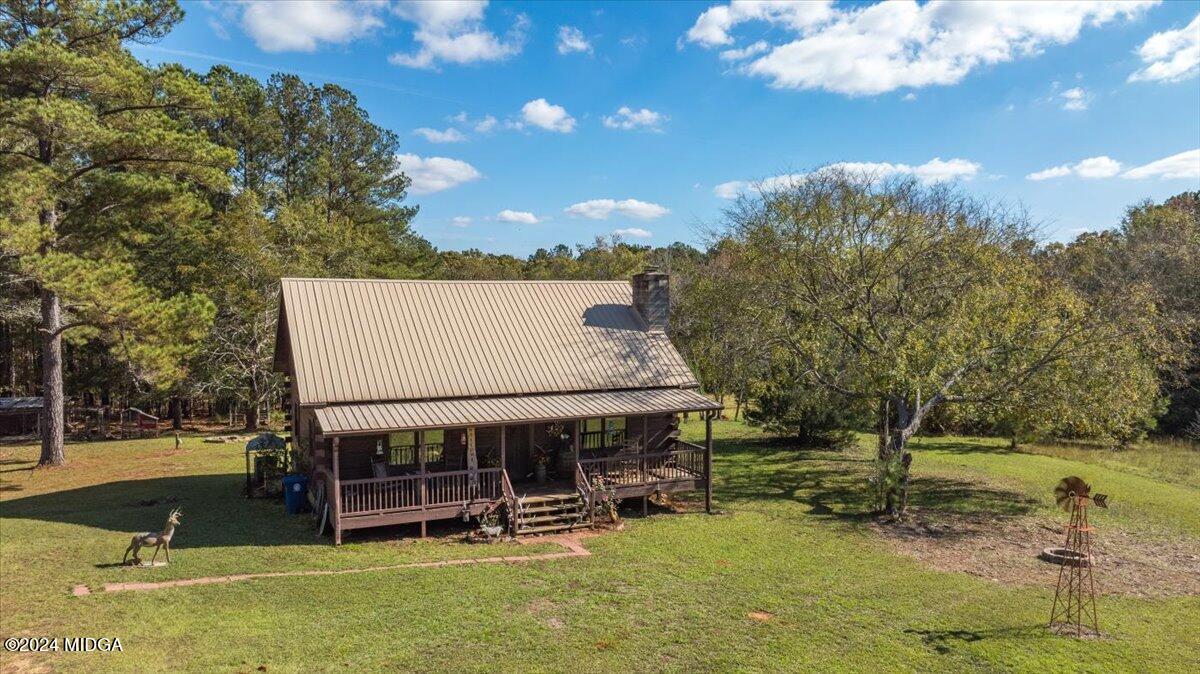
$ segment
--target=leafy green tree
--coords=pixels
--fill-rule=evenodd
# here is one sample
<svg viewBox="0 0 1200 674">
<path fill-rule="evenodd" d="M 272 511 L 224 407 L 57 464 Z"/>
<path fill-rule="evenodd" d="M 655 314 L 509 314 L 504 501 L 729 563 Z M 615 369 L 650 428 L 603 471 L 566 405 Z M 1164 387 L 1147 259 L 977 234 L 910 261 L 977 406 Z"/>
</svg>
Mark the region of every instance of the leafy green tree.
<svg viewBox="0 0 1200 674">
<path fill-rule="evenodd" d="M 212 304 L 198 292 L 164 296 L 142 280 L 130 250 L 149 235 L 148 222 L 161 227 L 203 219 L 208 209 L 193 188 L 224 189 L 233 154 L 213 144 L 194 128 L 194 119 L 203 115 L 210 102 L 207 91 L 179 67 L 147 68 L 122 47 L 126 41 L 147 42 L 162 38 L 183 15 L 173 0 L 113 2 L 54 2 L 46 0 L 7 0 L 0 5 L 0 88 L 5 92 L 0 107 L 0 246 L 16 263 L 18 281 L 30 284 L 39 294 L 45 405 L 41 465 L 64 464 L 62 340 L 70 330 L 75 338 L 104 337 L 126 358 L 138 379 L 162 386 L 183 376 L 181 365 L 206 331 L 213 312 Z"/>
<path fill-rule="evenodd" d="M 188 248 L 196 253 L 188 272 L 175 275 L 183 284 L 205 288 L 220 308 L 202 351 L 196 359 L 191 391 L 235 398 L 245 404 L 247 429 L 258 426 L 258 410 L 278 393 L 282 381 L 271 369 L 280 276 L 405 277 L 426 276 L 435 256 L 431 247 L 408 227 L 417 209 L 403 204 L 409 179 L 396 168 L 395 157 L 400 148 L 396 136 L 372 123 L 350 92 L 335 86 L 314 87 L 291 75 L 273 75 L 266 84 L 219 66 L 205 76 L 216 112 L 202 123 L 211 140 L 236 152 L 232 193 L 217 189 L 208 196 L 214 213 L 210 232 Z"/>
<path fill-rule="evenodd" d="M 1056 401 L 1113 382 L 1124 373 L 1111 368 L 1152 362 L 1160 339 L 1151 319 L 1155 305 L 1135 288 L 1126 288 L 1119 297 L 1100 295 L 1087 299 L 1033 258 L 1028 229 L 1018 217 L 970 199 L 950 186 L 925 187 L 910 179 L 887 179 L 826 168 L 802 180 L 743 199 L 727 213 L 727 234 L 742 250 L 729 272 L 739 277 L 745 298 L 743 326 L 798 385 L 819 387 L 850 402 L 875 409 L 881 433 L 878 482 L 881 506 L 892 515 L 904 514 L 911 457 L 907 443 L 935 407 L 955 403 L 1020 410 L 1025 418 L 1042 413 L 1023 392 L 1056 389 Z M 1137 378 L 1149 391 L 1086 402 L 1112 406 L 1086 412 L 1103 417 L 1127 406 L 1131 411 L 1119 419 L 1146 417 L 1145 401 L 1153 399 L 1154 382 Z M 1116 350 L 1129 350 L 1133 359 L 1102 360 L 1090 368 L 1077 365 Z"/>
<path fill-rule="evenodd" d="M 1169 408 L 1160 420 L 1159 431 L 1179 434 L 1200 407 L 1200 192 L 1186 192 L 1173 197 L 1160 204 L 1146 201 L 1129 208 L 1120 228 L 1102 232 L 1084 234 L 1068 245 L 1055 245 L 1046 252 L 1047 261 L 1079 291 L 1090 297 L 1120 294 L 1130 287 L 1149 293 L 1155 305 L 1155 319 L 1159 329 L 1168 339 L 1169 347 L 1157 364 L 1162 387 L 1169 397 Z"/>
</svg>

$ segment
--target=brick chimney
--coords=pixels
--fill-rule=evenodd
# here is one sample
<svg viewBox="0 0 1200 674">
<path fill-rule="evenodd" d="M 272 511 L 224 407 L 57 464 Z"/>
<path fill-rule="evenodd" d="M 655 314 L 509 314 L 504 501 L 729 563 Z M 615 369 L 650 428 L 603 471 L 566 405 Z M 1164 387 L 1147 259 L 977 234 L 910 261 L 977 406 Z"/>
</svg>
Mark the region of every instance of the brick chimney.
<svg viewBox="0 0 1200 674">
<path fill-rule="evenodd" d="M 633 306 L 647 323 L 650 331 L 660 331 L 664 332 L 668 329 L 670 308 L 669 295 L 669 275 L 656 267 L 649 266 L 642 272 L 634 275 L 632 280 Z"/>
</svg>

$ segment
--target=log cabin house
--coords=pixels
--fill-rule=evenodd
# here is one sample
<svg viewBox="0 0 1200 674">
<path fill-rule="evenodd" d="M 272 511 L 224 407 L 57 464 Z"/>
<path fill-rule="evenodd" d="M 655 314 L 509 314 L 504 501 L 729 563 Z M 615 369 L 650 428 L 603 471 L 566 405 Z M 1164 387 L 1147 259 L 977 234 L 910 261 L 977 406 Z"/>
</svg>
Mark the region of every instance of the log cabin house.
<svg viewBox="0 0 1200 674">
<path fill-rule="evenodd" d="M 424 537 L 428 521 L 472 516 L 504 503 L 510 530 L 518 534 L 551 532 L 588 525 L 595 517 L 594 489 L 598 484 L 624 498 L 703 489 L 707 509 L 711 510 L 711 420 L 721 407 L 698 392 L 698 382 L 668 338 L 669 276 L 650 268 L 627 282 L 559 281 L 434 281 L 283 279 L 274 366 L 288 377 L 290 437 L 310 478 L 310 500 L 329 516 L 337 545 L 347 530 L 417 522 Z M 700 412 L 707 421 L 704 447 L 678 439 L 680 413 Z"/>
</svg>

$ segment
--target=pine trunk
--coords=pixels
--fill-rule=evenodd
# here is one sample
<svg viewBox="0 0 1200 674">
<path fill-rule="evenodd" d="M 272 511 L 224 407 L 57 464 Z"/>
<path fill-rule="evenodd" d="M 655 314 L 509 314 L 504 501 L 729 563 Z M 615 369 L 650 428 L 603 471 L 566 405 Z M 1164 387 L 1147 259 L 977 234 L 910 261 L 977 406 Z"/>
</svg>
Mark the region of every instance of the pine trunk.
<svg viewBox="0 0 1200 674">
<path fill-rule="evenodd" d="M 182 430 L 182 420 L 183 416 L 182 409 L 182 400 L 178 397 L 172 397 L 169 402 L 169 410 L 172 421 L 172 426 L 173 430 Z"/>
<path fill-rule="evenodd" d="M 17 396 L 16 381 L 16 350 L 13 332 L 8 323 L 0 322 L 0 348 L 4 352 L 0 356 L 2 360 L 4 369 L 0 390 L 4 395 Z"/>
<path fill-rule="evenodd" d="M 42 288 L 41 295 L 42 365 L 43 373 L 42 449 L 39 466 L 61 466 L 65 464 L 64 445 L 64 399 L 62 362 L 61 309 L 60 300 L 55 292 Z"/>
</svg>

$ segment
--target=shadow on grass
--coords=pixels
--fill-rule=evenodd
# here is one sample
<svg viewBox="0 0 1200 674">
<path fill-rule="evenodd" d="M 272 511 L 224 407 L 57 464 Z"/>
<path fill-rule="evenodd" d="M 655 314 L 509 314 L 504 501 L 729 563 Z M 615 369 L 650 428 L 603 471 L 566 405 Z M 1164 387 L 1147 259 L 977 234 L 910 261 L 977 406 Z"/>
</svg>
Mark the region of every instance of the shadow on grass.
<svg viewBox="0 0 1200 674">
<path fill-rule="evenodd" d="M 937 653 L 944 655 L 952 653 L 958 647 L 991 639 L 1031 638 L 1041 638 L 1051 636 L 1043 624 L 1016 627 L 998 628 L 983 630 L 932 630 L 904 629 L 905 633 L 918 636 L 929 647 Z"/>
<path fill-rule="evenodd" d="M 722 473 L 716 467 L 718 497 L 737 500 L 764 500 L 791 501 L 809 506 L 807 514 L 819 518 L 850 522 L 867 522 L 876 518 L 873 490 L 869 480 L 874 470 L 873 461 L 859 454 L 791 447 L 777 443 L 743 441 L 717 442 L 713 448 L 717 456 L 735 459 L 725 465 L 733 468 Z M 1036 501 L 1021 493 L 975 481 L 922 474 L 919 450 L 915 455 L 909 490 L 909 506 L 915 511 L 946 511 L 970 515 L 1009 516 L 1029 513 L 1038 506 Z"/>
<path fill-rule="evenodd" d="M 1020 453 L 1020 449 L 1013 450 L 1009 444 L 991 444 L 980 442 L 970 442 L 945 438 L 929 437 L 922 437 L 912 441 L 909 445 L 916 455 L 923 450 L 928 450 L 954 454 L 990 454 L 1003 455 Z"/>
<path fill-rule="evenodd" d="M 0 503 L 0 521 L 21 519 L 74 524 L 123 533 L 161 530 L 170 509 L 181 508 L 180 536 L 176 540 L 179 548 L 320 544 L 309 516 L 287 516 L 278 501 L 246 499 L 242 494 L 244 475 L 233 473 L 126 480 L 18 498 L 8 498 Z"/>
</svg>

